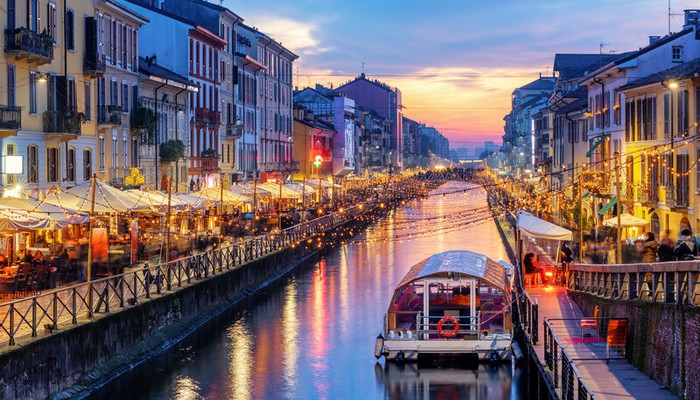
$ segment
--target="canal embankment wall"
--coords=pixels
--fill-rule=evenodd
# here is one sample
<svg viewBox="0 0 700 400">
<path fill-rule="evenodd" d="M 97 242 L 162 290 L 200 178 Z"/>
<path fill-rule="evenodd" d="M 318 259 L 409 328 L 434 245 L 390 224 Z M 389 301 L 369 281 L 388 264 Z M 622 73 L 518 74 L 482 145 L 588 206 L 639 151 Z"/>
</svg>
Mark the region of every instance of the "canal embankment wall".
<svg viewBox="0 0 700 400">
<path fill-rule="evenodd" d="M 689 306 L 632 300 L 624 301 L 615 301 L 603 299 L 586 293 L 570 292 L 570 296 L 579 306 L 585 315 L 593 315 L 595 306 L 599 307 L 599 318 L 628 318 L 630 327 L 626 349 L 628 353 L 626 357 L 634 366 L 670 390 L 679 397 L 686 399 L 700 399 L 700 308 Z"/>
</svg>

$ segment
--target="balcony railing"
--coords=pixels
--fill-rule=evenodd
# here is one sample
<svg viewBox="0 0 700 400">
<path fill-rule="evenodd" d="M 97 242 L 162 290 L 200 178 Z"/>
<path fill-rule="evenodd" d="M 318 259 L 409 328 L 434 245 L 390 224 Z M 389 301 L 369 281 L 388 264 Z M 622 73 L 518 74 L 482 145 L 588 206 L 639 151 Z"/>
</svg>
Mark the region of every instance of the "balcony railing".
<svg viewBox="0 0 700 400">
<path fill-rule="evenodd" d="M 190 169 L 200 171 L 203 173 L 215 171 L 219 170 L 219 156 L 203 156 L 201 157 L 189 157 L 190 165 Z"/>
<path fill-rule="evenodd" d="M 204 108 L 195 108 L 195 123 L 199 124 L 203 124 L 216 125 L 220 124 L 220 119 L 221 113 L 218 111 L 214 111 Z"/>
<path fill-rule="evenodd" d="M 83 113 L 75 112 L 70 112 L 64 113 L 53 111 L 46 111 L 43 115 L 43 124 L 44 132 L 57 133 L 65 133 L 75 135 L 80 135 L 82 122 L 85 121 L 85 116 Z"/>
<path fill-rule="evenodd" d="M 32 31 L 26 28 L 18 28 L 14 29 L 5 29 L 5 51 L 12 54 L 18 59 L 26 59 L 31 63 L 35 63 L 39 65 L 50 63 L 54 58 L 53 54 L 54 50 L 53 38 L 49 35 Z"/>
<path fill-rule="evenodd" d="M 666 204 L 670 207 L 688 207 L 689 203 L 689 191 L 688 187 L 666 186 Z"/>
<path fill-rule="evenodd" d="M 84 74 L 94 78 L 101 76 L 106 72 L 106 64 L 103 55 L 98 53 L 92 53 L 90 54 L 86 54 L 83 59 L 83 70 Z"/>
<path fill-rule="evenodd" d="M 21 129 L 21 109 L 18 107 L 12 107 L 0 105 L 0 129 L 11 130 L 17 130 Z"/>
<path fill-rule="evenodd" d="M 286 172 L 290 172 L 299 171 L 300 169 L 299 162 L 297 161 L 286 161 L 281 163 L 281 169 Z"/>
<path fill-rule="evenodd" d="M 121 106 L 115 105 L 102 105 L 98 107 L 98 124 L 111 124 L 119 126 L 122 122 L 122 114 Z"/>
<path fill-rule="evenodd" d="M 650 203 L 659 203 L 659 193 L 658 186 L 652 185 L 643 185 L 639 187 L 639 198 L 640 202 L 649 204 Z"/>
<path fill-rule="evenodd" d="M 242 126 L 238 127 L 234 124 L 227 124 L 226 127 L 226 136 L 232 138 L 240 138 L 242 135 L 242 130 L 243 132 Z"/>
</svg>

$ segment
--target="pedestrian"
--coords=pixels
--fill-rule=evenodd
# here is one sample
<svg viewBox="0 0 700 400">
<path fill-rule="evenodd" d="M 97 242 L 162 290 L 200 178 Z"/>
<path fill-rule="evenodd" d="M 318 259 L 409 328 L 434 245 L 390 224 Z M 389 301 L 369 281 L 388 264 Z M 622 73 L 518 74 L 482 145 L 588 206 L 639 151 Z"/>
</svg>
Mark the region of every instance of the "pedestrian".
<svg viewBox="0 0 700 400">
<path fill-rule="evenodd" d="M 676 257 L 674 253 L 674 242 L 670 237 L 666 236 L 661 240 L 657 251 L 659 260 L 661 262 L 675 261 Z"/>
<path fill-rule="evenodd" d="M 563 242 L 560 249 L 562 254 L 561 261 L 568 264 L 572 262 L 572 250 L 568 248 L 568 247 L 565 242 Z"/>
<path fill-rule="evenodd" d="M 641 263 L 653 263 L 657 261 L 656 255 L 658 246 L 656 241 L 653 232 L 647 232 L 645 235 L 645 240 L 641 243 L 640 247 L 640 253 L 642 253 Z"/>
<path fill-rule="evenodd" d="M 693 260 L 697 254 L 697 250 L 694 239 L 689 228 L 684 228 L 680 233 L 679 237 L 674 248 L 674 253 L 678 260 Z"/>
</svg>

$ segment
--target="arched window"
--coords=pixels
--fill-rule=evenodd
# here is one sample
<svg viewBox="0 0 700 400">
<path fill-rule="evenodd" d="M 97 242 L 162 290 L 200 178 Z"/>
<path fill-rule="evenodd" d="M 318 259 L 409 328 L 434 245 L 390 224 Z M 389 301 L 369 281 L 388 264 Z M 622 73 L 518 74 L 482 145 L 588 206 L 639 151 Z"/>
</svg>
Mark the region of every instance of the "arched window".
<svg viewBox="0 0 700 400">
<path fill-rule="evenodd" d="M 6 147 L 6 155 L 11 156 L 15 155 L 16 153 L 16 148 L 15 144 L 7 144 Z M 16 183 L 15 174 L 7 174 L 6 177 L 6 182 L 8 185 Z"/>
<path fill-rule="evenodd" d="M 84 149 L 83 154 L 83 162 L 84 166 L 83 173 L 83 179 L 87 181 L 91 179 L 93 173 L 92 172 L 92 168 L 93 162 L 92 157 L 92 153 L 91 149 Z"/>
<path fill-rule="evenodd" d="M 76 163 L 75 156 L 76 156 L 74 148 L 69 148 L 67 152 L 66 169 L 66 180 L 73 182 L 76 180 L 75 175 L 75 161 Z"/>
<path fill-rule="evenodd" d="M 27 179 L 28 183 L 38 183 L 38 147 L 35 145 L 30 145 L 27 149 Z"/>
<path fill-rule="evenodd" d="M 47 182 L 58 182 L 59 178 L 59 170 L 60 164 L 59 153 L 59 149 L 56 147 L 48 147 L 47 150 Z"/>
<path fill-rule="evenodd" d="M 651 231 L 652 232 L 658 237 L 660 237 L 660 220 L 657 214 L 655 212 L 651 217 L 650 221 L 651 221 L 650 227 Z"/>
</svg>

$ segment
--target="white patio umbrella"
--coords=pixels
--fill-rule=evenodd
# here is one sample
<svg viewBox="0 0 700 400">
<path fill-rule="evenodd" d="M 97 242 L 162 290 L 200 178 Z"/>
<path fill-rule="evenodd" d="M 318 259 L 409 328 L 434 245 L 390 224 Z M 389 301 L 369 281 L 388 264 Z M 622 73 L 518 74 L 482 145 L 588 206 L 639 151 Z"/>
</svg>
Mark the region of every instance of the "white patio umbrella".
<svg viewBox="0 0 700 400">
<path fill-rule="evenodd" d="M 27 230 L 46 229 L 51 227 L 52 222 L 50 217 L 46 214 L 28 211 L 6 206 L 2 206 L 0 209 L 0 230 L 4 231 L 13 230 Z"/>
<path fill-rule="evenodd" d="M 248 197 L 235 193 L 229 190 L 224 190 L 222 191 L 220 187 L 209 187 L 211 188 L 206 188 L 199 191 L 190 194 L 201 197 L 206 199 L 210 201 L 218 202 L 223 200 L 224 205 L 228 205 L 239 206 L 244 204 L 250 201 Z"/>
<path fill-rule="evenodd" d="M 60 229 L 70 224 L 80 224 L 88 222 L 89 218 L 88 214 L 71 209 L 63 208 L 46 202 L 42 202 L 32 199 L 28 199 L 8 197 L 0 199 L 0 207 L 10 207 L 34 213 L 38 215 L 46 215 L 55 223 L 55 227 Z"/>
<path fill-rule="evenodd" d="M 95 187 L 95 202 L 94 211 L 98 213 L 128 212 L 135 211 L 153 211 L 153 208 L 144 200 L 126 192 L 113 187 L 96 178 Z M 90 212 L 92 199 L 91 184 L 77 186 L 60 193 L 50 192 L 46 197 L 45 201 L 58 206 L 86 212 Z"/>
<path fill-rule="evenodd" d="M 141 201 L 146 203 L 160 212 L 166 212 L 168 205 L 168 194 L 160 191 L 151 190 L 147 191 L 136 189 L 131 189 L 124 192 L 135 195 Z M 178 198 L 175 193 L 172 193 L 170 197 L 170 205 L 173 210 L 183 210 L 187 208 L 187 204 Z"/>
<path fill-rule="evenodd" d="M 627 213 L 620 214 L 620 224 L 622 228 L 643 227 L 649 225 L 651 222 Z M 603 221 L 604 226 L 614 227 L 618 227 L 618 217 L 614 217 Z"/>
</svg>

